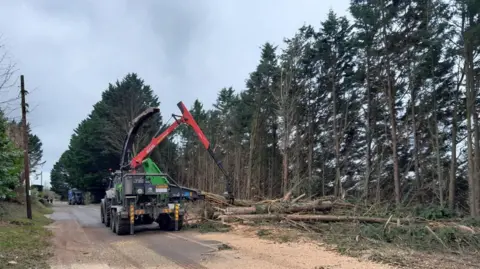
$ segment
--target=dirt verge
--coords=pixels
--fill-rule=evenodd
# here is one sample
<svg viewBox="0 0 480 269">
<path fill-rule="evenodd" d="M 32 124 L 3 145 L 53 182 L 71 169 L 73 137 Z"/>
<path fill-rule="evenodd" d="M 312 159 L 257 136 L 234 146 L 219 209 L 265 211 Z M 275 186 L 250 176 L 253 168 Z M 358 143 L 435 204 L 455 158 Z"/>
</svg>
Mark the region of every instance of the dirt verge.
<svg viewBox="0 0 480 269">
<path fill-rule="evenodd" d="M 287 236 L 294 236 L 285 234 L 283 240 L 280 234 L 277 240 L 273 240 L 260 238 L 257 234 L 259 230 L 257 227 L 239 226 L 234 227 L 232 231 L 227 233 L 206 233 L 197 236 L 204 240 L 214 240 L 224 242 L 229 248 L 217 253 L 212 253 L 211 257 L 203 264 L 207 267 L 212 269 L 223 268 L 228 264 L 228 268 L 264 268 L 262 269 L 289 268 L 309 269 L 316 268 L 331 269 L 335 268 L 350 269 L 359 269 L 363 268 L 376 269 L 391 269 L 395 267 L 341 255 L 333 251 L 329 251 L 326 247 L 307 239 L 293 241 L 287 240 Z"/>
</svg>

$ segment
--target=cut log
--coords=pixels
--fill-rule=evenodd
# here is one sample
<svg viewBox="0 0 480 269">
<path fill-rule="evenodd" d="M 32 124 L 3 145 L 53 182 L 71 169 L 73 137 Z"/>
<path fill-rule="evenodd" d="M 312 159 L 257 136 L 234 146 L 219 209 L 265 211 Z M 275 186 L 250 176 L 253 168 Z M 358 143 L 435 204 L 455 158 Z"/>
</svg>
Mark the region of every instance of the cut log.
<svg viewBox="0 0 480 269">
<path fill-rule="evenodd" d="M 225 197 L 224 197 L 221 195 L 216 194 L 208 192 L 203 192 L 201 193 L 205 196 L 205 200 L 211 203 L 217 204 L 220 205 L 224 205 L 228 206 L 229 204 Z M 234 199 L 234 205 L 239 206 L 250 206 L 254 203 L 250 201 L 236 199 L 235 201 Z"/>
<path fill-rule="evenodd" d="M 326 201 L 317 200 L 312 202 L 304 203 L 298 203 L 294 204 L 290 203 L 275 203 L 267 205 L 257 205 L 255 206 L 257 214 L 272 213 L 286 213 L 311 212 L 317 211 L 322 212 L 327 212 L 331 211 L 333 203 Z"/>
<path fill-rule="evenodd" d="M 226 208 L 224 213 L 227 215 L 238 214 L 251 214 L 256 213 L 256 207 L 230 207 Z"/>
<path fill-rule="evenodd" d="M 304 192 L 303 194 L 297 197 L 290 202 L 295 203 L 297 202 L 301 199 L 306 195 Z"/>
<path fill-rule="evenodd" d="M 286 213 L 311 212 L 318 211 L 323 212 L 327 212 L 331 210 L 333 204 L 328 201 L 322 201 L 318 200 L 313 202 L 295 204 L 278 202 L 279 203 L 274 203 L 261 205 L 257 205 L 249 207 L 229 207 L 225 209 L 220 210 L 226 215 L 245 214 L 254 214 L 277 213 Z"/>
<path fill-rule="evenodd" d="M 279 220 L 286 219 L 294 221 L 309 221 L 332 222 L 336 222 L 355 221 L 373 223 L 386 223 L 388 219 L 383 218 L 367 217 L 342 216 L 328 215 L 297 215 L 275 214 L 260 214 L 256 215 L 223 215 L 219 218 L 226 222 L 231 222 L 237 220 L 247 220 L 251 221 L 258 220 Z M 397 219 L 393 219 L 390 221 L 397 221 Z M 401 220 L 402 222 L 406 222 L 408 220 Z"/>
<path fill-rule="evenodd" d="M 284 213 L 285 214 L 291 213 L 306 212 L 313 212 L 317 211 L 322 212 L 329 212 L 332 208 L 333 204 L 328 201 L 324 201 L 318 200 L 313 202 L 295 204 L 279 202 L 275 203 L 267 204 L 261 204 L 249 207 L 230 207 L 221 210 L 225 215 L 246 214 Z"/>
</svg>

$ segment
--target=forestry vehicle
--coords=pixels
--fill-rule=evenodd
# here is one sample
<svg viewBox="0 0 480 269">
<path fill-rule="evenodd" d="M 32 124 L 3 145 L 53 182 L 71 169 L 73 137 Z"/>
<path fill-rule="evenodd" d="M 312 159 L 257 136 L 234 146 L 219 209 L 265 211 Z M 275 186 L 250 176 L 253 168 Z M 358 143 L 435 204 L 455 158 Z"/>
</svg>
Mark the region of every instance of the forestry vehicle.
<svg viewBox="0 0 480 269">
<path fill-rule="evenodd" d="M 82 191 L 75 188 L 68 190 L 68 204 L 71 205 L 83 205 L 84 203 L 84 196 Z"/>
<path fill-rule="evenodd" d="M 178 230 L 182 228 L 185 211 L 185 202 L 204 198 L 200 191 L 180 186 L 169 176 L 161 171 L 157 165 L 148 156 L 156 146 L 157 146 L 181 124 L 186 124 L 193 128 L 198 137 L 226 178 L 226 191 L 224 195 L 231 204 L 234 200 L 231 181 L 221 162 L 216 159 L 209 142 L 189 111 L 181 101 L 178 106 L 182 114 L 181 116 L 173 114 L 174 121 L 164 132 L 154 136 L 149 144 L 135 156 L 133 156 L 133 142 L 139 128 L 147 119 L 160 112 L 159 108 L 149 108 L 133 120 L 131 128 L 125 140 L 120 165 L 120 169 L 111 174 L 105 196 L 101 201 L 101 221 L 117 235 L 134 234 L 134 226 L 139 225 L 145 225 L 157 222 L 162 230 Z"/>
</svg>

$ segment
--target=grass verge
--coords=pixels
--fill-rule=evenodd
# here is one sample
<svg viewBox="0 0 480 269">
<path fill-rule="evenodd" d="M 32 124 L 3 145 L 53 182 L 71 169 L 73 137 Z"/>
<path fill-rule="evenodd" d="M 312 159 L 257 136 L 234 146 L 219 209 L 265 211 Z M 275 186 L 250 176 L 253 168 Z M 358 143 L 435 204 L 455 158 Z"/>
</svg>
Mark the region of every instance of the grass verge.
<svg viewBox="0 0 480 269">
<path fill-rule="evenodd" d="M 51 254 L 49 246 L 50 244 L 49 239 L 52 233 L 43 226 L 52 223 L 50 219 L 44 216 L 46 214 L 51 214 L 53 211 L 49 208 L 36 201 L 32 201 L 32 220 L 27 219 L 25 206 L 16 203 L 0 202 L 0 268 L 16 268 L 20 269 L 27 268 L 49 268 L 47 262 Z"/>
</svg>

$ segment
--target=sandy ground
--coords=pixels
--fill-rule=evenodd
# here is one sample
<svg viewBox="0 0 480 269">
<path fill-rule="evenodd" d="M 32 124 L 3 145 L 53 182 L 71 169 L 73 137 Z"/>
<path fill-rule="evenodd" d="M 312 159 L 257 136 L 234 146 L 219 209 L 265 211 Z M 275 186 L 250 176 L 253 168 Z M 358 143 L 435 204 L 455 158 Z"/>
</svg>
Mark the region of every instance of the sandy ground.
<svg viewBox="0 0 480 269">
<path fill-rule="evenodd" d="M 339 255 L 313 243 L 278 243 L 257 238 L 253 235 L 238 230 L 233 232 L 225 233 L 213 233 L 201 234 L 189 231 L 169 232 L 160 231 L 153 226 L 144 228 L 136 228 L 136 235 L 118 236 L 114 234 L 100 222 L 100 212 L 98 206 L 70 206 L 63 204 L 57 204 L 51 217 L 56 221 L 48 227 L 54 232 L 55 255 L 50 262 L 53 269 L 68 268 L 89 268 L 93 269 L 114 268 L 158 268 L 169 269 L 184 268 L 197 269 L 201 268 L 222 269 L 226 268 L 259 269 L 284 269 L 288 268 L 309 269 L 331 269 L 335 268 L 356 269 L 366 268 L 373 269 L 395 268 L 390 266 L 377 264 Z"/>
</svg>

